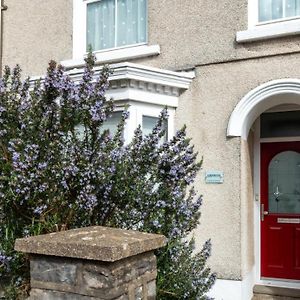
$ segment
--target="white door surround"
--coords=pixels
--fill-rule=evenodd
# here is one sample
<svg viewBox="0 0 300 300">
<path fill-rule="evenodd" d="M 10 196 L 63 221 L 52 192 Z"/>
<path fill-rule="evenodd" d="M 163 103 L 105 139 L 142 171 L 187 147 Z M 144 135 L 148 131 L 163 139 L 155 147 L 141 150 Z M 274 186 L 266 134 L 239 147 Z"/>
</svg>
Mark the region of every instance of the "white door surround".
<svg viewBox="0 0 300 300">
<path fill-rule="evenodd" d="M 245 140 L 247 139 L 249 131 L 251 127 L 260 114 L 275 106 L 285 104 L 293 104 L 300 105 L 299 94 L 300 96 L 300 79 L 280 79 L 278 80 L 274 80 L 263 84 L 250 91 L 242 98 L 233 111 L 230 117 L 227 130 L 227 137 L 240 137 Z"/>
</svg>

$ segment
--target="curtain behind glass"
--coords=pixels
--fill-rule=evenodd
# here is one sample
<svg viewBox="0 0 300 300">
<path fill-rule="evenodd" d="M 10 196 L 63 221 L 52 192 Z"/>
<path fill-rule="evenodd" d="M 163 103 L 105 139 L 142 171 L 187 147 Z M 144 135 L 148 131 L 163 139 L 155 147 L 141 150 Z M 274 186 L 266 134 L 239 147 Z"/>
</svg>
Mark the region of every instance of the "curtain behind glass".
<svg viewBox="0 0 300 300">
<path fill-rule="evenodd" d="M 261 22 L 279 19 L 289 17 L 299 16 L 300 14 L 300 0 L 259 0 L 259 22 Z"/>
<path fill-rule="evenodd" d="M 268 21 L 276 19 L 283 18 L 283 0 L 259 0 L 259 21 L 261 22 Z"/>
<path fill-rule="evenodd" d="M 116 46 L 122 46 L 146 42 L 146 25 L 147 9 L 146 0 L 117 0 L 117 42 Z"/>
<path fill-rule="evenodd" d="M 87 4 L 87 51 L 90 45 L 94 51 L 104 49 L 117 47 L 146 42 L 147 30 L 147 0 L 103 0 Z M 115 13 L 117 13 L 117 20 L 115 20 Z M 117 8 L 115 5 L 117 2 Z"/>
<path fill-rule="evenodd" d="M 286 12 L 286 17 L 300 16 L 300 0 L 286 0 L 286 8 L 285 6 Z"/>
<path fill-rule="evenodd" d="M 87 4 L 87 51 L 89 48 L 90 45 L 93 51 L 102 49 L 113 48 L 115 45 L 115 0 L 103 0 Z"/>
</svg>

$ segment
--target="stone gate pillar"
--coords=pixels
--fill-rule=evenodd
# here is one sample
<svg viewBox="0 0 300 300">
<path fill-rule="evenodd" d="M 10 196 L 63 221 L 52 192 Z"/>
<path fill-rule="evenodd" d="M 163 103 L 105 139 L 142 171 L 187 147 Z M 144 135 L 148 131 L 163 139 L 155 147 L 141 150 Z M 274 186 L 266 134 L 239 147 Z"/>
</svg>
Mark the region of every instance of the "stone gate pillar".
<svg viewBox="0 0 300 300">
<path fill-rule="evenodd" d="M 59 232 L 16 240 L 15 250 L 30 254 L 30 267 L 31 285 L 30 300 L 108 300 L 112 299 L 119 300 L 154 300 L 156 296 L 156 258 L 153 251 L 165 245 L 166 241 L 165 236 L 97 226 Z"/>
</svg>

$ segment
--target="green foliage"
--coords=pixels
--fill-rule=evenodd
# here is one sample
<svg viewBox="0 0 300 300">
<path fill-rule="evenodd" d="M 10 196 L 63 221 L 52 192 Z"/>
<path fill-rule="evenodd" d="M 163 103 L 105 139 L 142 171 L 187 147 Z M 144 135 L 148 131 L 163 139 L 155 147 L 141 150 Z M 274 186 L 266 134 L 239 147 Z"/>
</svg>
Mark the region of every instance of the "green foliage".
<svg viewBox="0 0 300 300">
<path fill-rule="evenodd" d="M 113 136 L 108 130 L 102 131 L 102 125 L 112 114 L 114 109 L 112 101 L 105 98 L 110 70 L 105 66 L 100 75 L 96 76 L 93 71 L 94 59 L 90 54 L 86 61 L 86 67 L 81 81 L 75 84 L 54 61 L 50 62 L 46 77 L 33 83 L 28 79 L 22 82 L 19 66 L 12 70 L 6 68 L 0 85 L 0 278 L 11 282 L 7 292 L 7 299 L 16 299 L 27 292 L 26 286 L 28 278 L 28 262 L 26 258 L 12 249 L 16 238 L 91 225 L 100 225 L 124 228 L 163 234 L 168 238 L 168 247 L 158 251 L 158 287 L 159 299 L 206 299 L 205 294 L 214 282 L 215 277 L 205 265 L 207 259 L 210 254 L 210 244 L 208 241 L 199 253 L 194 253 L 194 241 L 186 242 L 186 238 L 199 223 L 201 198 L 197 196 L 192 184 L 201 165 L 187 136 L 185 127 L 180 130 L 168 141 L 163 141 L 167 109 L 163 110 L 157 123 L 149 135 L 144 137 L 140 127 L 136 129 L 133 140 L 126 144 L 123 139 L 124 127 L 129 113 L 124 111 L 117 132 Z"/>
</svg>

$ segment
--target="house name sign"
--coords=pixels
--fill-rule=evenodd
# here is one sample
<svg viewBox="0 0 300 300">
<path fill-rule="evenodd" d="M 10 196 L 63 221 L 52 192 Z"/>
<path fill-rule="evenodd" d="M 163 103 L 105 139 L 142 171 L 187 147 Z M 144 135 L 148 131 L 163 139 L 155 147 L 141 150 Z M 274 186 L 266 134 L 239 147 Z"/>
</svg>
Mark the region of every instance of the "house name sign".
<svg viewBox="0 0 300 300">
<path fill-rule="evenodd" d="M 222 184 L 224 181 L 224 173 L 221 171 L 207 171 L 205 174 L 205 182 L 208 184 Z"/>
</svg>

